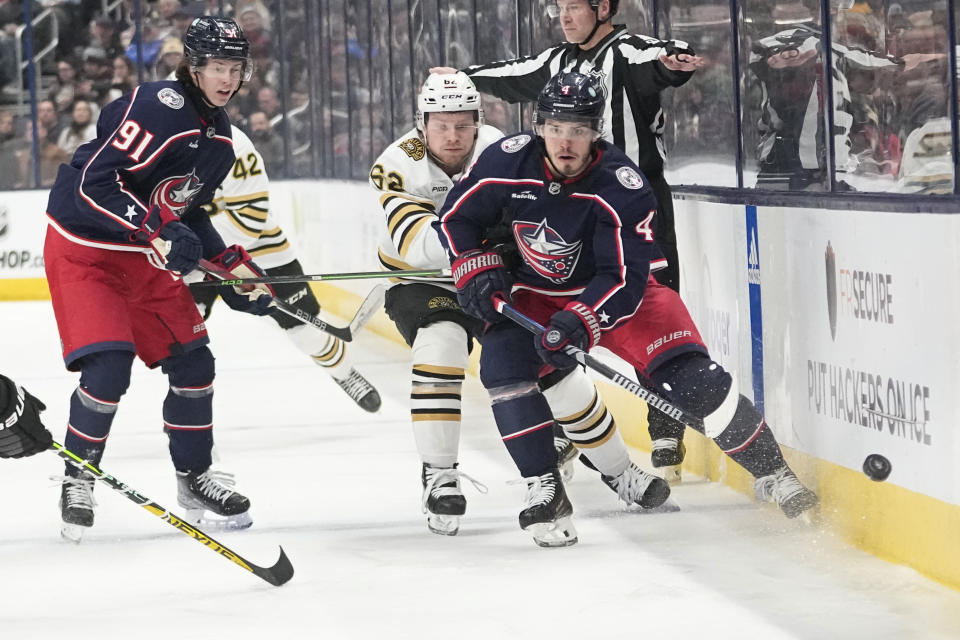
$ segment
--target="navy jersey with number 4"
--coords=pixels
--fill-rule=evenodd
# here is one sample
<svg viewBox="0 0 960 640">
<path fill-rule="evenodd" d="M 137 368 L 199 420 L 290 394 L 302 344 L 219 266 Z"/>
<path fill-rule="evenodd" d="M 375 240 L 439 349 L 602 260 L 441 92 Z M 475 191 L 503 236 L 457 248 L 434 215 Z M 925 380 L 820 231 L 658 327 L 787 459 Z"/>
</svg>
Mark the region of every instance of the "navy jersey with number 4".
<svg viewBox="0 0 960 640">
<path fill-rule="evenodd" d="M 208 217 L 197 205 L 210 201 L 234 162 L 230 123 L 223 108 L 205 109 L 205 119 L 181 84 L 175 81 L 161 81 L 144 84 L 106 106 L 98 119 L 96 139 L 83 145 L 76 151 L 70 164 L 61 165 L 56 181 L 50 192 L 47 213 L 55 230 L 73 242 L 112 250 L 149 252 L 145 242 L 131 239 L 131 233 L 140 228 L 152 204 L 167 206 L 197 233 L 204 245 L 204 256 L 211 257 L 224 249 L 223 242 L 211 227 Z"/>
<path fill-rule="evenodd" d="M 553 175 L 547 166 L 542 143 L 529 131 L 490 144 L 468 173 L 449 193 L 438 221 L 434 223 L 452 258 L 482 246 L 487 230 L 507 222 L 523 260 L 515 275 L 514 290 L 525 289 L 546 295 L 575 297 L 595 310 L 604 331 L 612 329 L 635 314 L 643 296 L 649 272 L 667 265 L 654 239 L 651 225 L 658 203 L 639 169 L 622 151 L 603 141 L 598 142 L 596 157 L 585 172 L 573 180 Z"/>
</svg>

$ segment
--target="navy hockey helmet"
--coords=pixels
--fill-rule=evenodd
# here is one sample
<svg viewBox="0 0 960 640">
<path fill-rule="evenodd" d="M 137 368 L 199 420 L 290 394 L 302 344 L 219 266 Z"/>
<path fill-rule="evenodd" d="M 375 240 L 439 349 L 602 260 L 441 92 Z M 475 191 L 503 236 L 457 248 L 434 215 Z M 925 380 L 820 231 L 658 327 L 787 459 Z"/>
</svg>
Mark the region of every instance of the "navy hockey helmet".
<svg viewBox="0 0 960 640">
<path fill-rule="evenodd" d="M 560 72 L 551 78 L 539 94 L 535 118 L 535 128 L 539 129 L 547 119 L 586 123 L 598 134 L 602 133 L 602 124 L 605 100 L 600 84 L 595 76 L 572 72 Z"/>
<path fill-rule="evenodd" d="M 249 55 L 249 43 L 241 28 L 233 19 L 205 16 L 196 18 L 190 25 L 183 38 L 184 53 L 192 69 L 199 69 L 211 58 L 238 60 L 243 62 L 242 80 L 248 81 L 252 73 L 252 65 Z"/>
</svg>

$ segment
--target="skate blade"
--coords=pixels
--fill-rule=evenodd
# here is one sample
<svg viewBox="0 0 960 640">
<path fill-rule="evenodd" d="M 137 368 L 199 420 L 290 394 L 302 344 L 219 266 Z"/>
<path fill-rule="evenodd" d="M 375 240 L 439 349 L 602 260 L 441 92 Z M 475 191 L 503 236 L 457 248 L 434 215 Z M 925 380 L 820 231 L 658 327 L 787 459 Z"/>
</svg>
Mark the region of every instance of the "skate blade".
<svg viewBox="0 0 960 640">
<path fill-rule="evenodd" d="M 221 516 L 204 509 L 187 509 L 183 520 L 199 528 L 209 531 L 227 531 L 240 530 L 248 528 L 254 523 L 248 511 L 230 516 Z"/>
<path fill-rule="evenodd" d="M 570 546 L 578 542 L 577 533 L 572 521 L 572 517 L 567 516 L 558 519 L 552 522 L 538 523 L 528 526 L 525 530 L 531 533 L 535 542 L 539 546 L 549 548 Z"/>
<path fill-rule="evenodd" d="M 671 485 L 682 483 L 682 465 L 670 465 L 672 466 L 661 467 L 662 474 L 662 478 Z"/>
<path fill-rule="evenodd" d="M 681 508 L 672 498 L 668 498 L 665 502 L 658 506 L 649 508 L 641 507 L 637 510 L 640 513 L 648 514 L 665 513 L 677 512 L 681 510 Z"/>
<path fill-rule="evenodd" d="M 429 530 L 437 535 L 453 536 L 457 534 L 459 529 L 459 516 L 436 514 L 429 514 L 427 521 Z"/>
<path fill-rule="evenodd" d="M 820 520 L 819 500 L 808 500 L 796 505 L 790 511 L 784 511 L 784 515 L 790 519 L 795 519 L 804 522 L 809 525 L 816 525 Z"/>
<path fill-rule="evenodd" d="M 82 540 L 85 530 L 89 528 L 80 525 L 63 522 L 61 528 L 61 537 L 75 544 L 79 544 Z"/>
</svg>

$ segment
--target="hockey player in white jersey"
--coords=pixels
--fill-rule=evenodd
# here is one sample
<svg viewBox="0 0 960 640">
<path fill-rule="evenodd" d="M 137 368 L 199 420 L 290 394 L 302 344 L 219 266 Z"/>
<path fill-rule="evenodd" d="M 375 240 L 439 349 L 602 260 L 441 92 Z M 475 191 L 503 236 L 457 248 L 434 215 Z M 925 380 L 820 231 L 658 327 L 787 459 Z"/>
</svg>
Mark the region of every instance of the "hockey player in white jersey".
<svg viewBox="0 0 960 640">
<path fill-rule="evenodd" d="M 269 276 L 303 275 L 303 271 L 294 250 L 270 212 L 268 175 L 262 157 L 246 134 L 233 125 L 232 130 L 236 161 L 215 195 L 214 200 L 204 206 L 214 226 L 227 244 L 240 244 Z M 358 406 L 368 412 L 377 412 L 382 404 L 379 393 L 351 364 L 344 341 L 280 312 L 274 312 L 271 316 L 300 350 L 325 370 Z M 319 314 L 320 306 L 308 283 L 280 283 L 272 285 L 276 296 L 312 315 Z M 205 320 L 209 317 L 218 287 L 194 287 L 190 289 Z"/>
<path fill-rule="evenodd" d="M 430 74 L 419 93 L 416 126 L 386 148 L 371 168 L 370 179 L 386 218 L 378 254 L 382 268 L 387 271 L 450 268 L 448 257 L 431 225 L 452 187 L 486 147 L 502 138 L 500 130 L 484 124 L 479 93 L 465 74 Z M 416 444 L 422 463 L 422 503 L 430 531 L 444 535 L 456 535 L 466 504 L 460 485 L 461 476 L 470 480 L 483 492 L 484 487 L 458 469 L 462 385 L 474 337 L 481 335 L 482 322 L 463 312 L 458 303 L 451 278 L 401 278 L 395 278 L 386 296 L 385 310 L 412 349 L 411 417 Z M 551 382 L 545 393 L 554 416 L 591 466 L 600 471 L 603 481 L 628 504 L 657 507 L 669 496 L 669 486 L 661 479 L 645 473 L 630 461 L 625 444 L 592 381 L 580 368 Z M 569 463 L 576 457 L 577 450 L 558 440 L 558 460 Z M 500 239 L 510 245 L 509 234 Z"/>
</svg>

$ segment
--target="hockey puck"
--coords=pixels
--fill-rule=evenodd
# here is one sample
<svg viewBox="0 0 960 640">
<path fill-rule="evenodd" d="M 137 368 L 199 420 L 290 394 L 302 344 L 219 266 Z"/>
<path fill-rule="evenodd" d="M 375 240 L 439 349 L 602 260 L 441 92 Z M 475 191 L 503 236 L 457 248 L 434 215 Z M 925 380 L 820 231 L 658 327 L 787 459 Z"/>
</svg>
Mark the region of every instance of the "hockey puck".
<svg viewBox="0 0 960 640">
<path fill-rule="evenodd" d="M 863 472 L 872 480 L 879 482 L 886 480 L 889 476 L 892 470 L 892 466 L 889 460 L 881 454 L 870 454 L 865 459 L 863 463 Z"/>
</svg>

